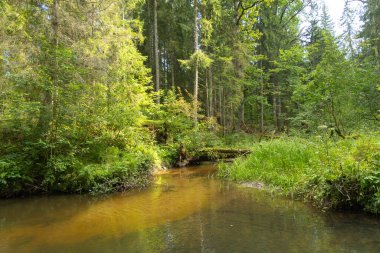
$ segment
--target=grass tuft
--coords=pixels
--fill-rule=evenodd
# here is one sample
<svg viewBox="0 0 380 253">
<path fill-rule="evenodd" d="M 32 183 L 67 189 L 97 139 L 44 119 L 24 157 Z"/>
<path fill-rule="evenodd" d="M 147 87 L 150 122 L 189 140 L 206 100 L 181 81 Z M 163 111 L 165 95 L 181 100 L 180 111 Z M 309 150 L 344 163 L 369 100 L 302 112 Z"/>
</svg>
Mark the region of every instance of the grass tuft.
<svg viewBox="0 0 380 253">
<path fill-rule="evenodd" d="M 220 164 L 219 169 L 219 177 L 239 182 L 259 181 L 267 185 L 273 190 L 285 195 L 298 196 L 312 201 L 321 207 L 343 209 L 363 209 L 369 212 L 380 213 L 380 142 L 378 137 L 363 137 L 336 141 L 319 137 L 313 139 L 291 138 L 283 138 L 262 142 L 253 147 L 251 155 L 246 158 L 239 158 L 232 164 Z"/>
</svg>

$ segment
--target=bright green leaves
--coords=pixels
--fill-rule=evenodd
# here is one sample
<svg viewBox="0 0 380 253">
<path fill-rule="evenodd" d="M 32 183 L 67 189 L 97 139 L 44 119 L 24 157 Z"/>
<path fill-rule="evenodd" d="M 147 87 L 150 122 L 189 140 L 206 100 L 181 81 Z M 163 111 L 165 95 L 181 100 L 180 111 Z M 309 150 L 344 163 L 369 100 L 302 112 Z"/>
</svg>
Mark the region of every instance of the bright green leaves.
<svg viewBox="0 0 380 253">
<path fill-rule="evenodd" d="M 194 54 L 192 54 L 189 60 L 180 60 L 181 64 L 187 69 L 194 68 L 194 67 L 196 64 L 199 68 L 204 69 L 209 68 L 212 63 L 214 61 L 201 50 L 197 50 Z"/>
<path fill-rule="evenodd" d="M 53 1 L 45 2 L 44 6 L 33 3 L 2 3 L 0 11 L 0 20 L 9 25 L 0 28 L 0 54 L 2 59 L 0 69 L 0 135 L 2 139 L 0 149 L 0 158 L 12 156 L 11 162 L 17 165 L 21 176 L 26 175 L 30 176 L 32 184 L 41 185 L 44 189 L 70 191 L 69 182 L 85 164 L 102 162 L 102 153 L 113 147 L 117 147 L 121 152 L 132 153 L 133 147 L 151 142 L 151 135 L 140 126 L 145 119 L 142 109 L 152 102 L 146 91 L 150 80 L 149 70 L 144 65 L 145 59 L 136 48 L 143 41 L 141 21 L 130 18 L 140 1 L 107 1 L 91 2 Z M 14 193 L 29 190 L 21 181 L 14 188 Z M 63 189 L 57 186 L 61 181 Z M 0 194 L 6 194 L 0 188 Z M 9 170 L 8 176 L 14 172 Z M 8 177 L 7 182 L 13 181 Z"/>
</svg>

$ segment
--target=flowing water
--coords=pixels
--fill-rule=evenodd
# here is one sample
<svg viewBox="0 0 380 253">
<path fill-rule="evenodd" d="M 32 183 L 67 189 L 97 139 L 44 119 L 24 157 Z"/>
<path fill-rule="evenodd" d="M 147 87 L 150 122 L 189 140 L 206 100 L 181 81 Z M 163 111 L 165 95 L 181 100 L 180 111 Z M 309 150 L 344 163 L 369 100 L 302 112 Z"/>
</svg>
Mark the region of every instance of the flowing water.
<svg viewBox="0 0 380 253">
<path fill-rule="evenodd" d="M 35 252 L 50 253 L 157 252 L 362 252 L 380 252 L 380 219 L 362 214 L 344 213 L 323 213 L 300 202 L 274 197 L 263 191 L 241 187 L 235 184 L 221 181 L 215 178 L 215 168 L 211 165 L 171 171 L 157 176 L 153 186 L 145 190 L 122 193 L 99 197 L 85 195 L 79 196 L 54 196 L 0 201 L 0 253 L 30 253 Z"/>
</svg>

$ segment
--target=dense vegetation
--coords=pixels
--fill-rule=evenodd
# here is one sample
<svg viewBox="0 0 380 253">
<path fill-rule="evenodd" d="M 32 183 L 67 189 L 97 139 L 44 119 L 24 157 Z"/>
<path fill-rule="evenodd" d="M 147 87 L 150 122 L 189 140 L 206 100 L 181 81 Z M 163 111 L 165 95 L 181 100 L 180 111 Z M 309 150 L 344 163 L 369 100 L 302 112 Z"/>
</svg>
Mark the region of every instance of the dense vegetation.
<svg viewBox="0 0 380 253">
<path fill-rule="evenodd" d="M 167 0 L 68 0 L 0 0 L 0 90 L 0 196 L 7 197 L 24 194 L 47 192 L 106 192 L 146 186 L 154 168 L 173 166 L 178 158 L 179 147 L 184 147 L 189 157 L 201 148 L 219 146 L 254 147 L 254 154 L 245 161 L 239 160 L 234 166 L 240 166 L 244 174 L 235 174 L 233 169 L 224 167 L 221 172 L 224 177 L 240 180 L 262 179 L 269 183 L 283 187 L 288 192 L 300 192 L 326 203 L 324 196 L 336 196 L 325 187 L 335 180 L 356 188 L 353 176 L 360 181 L 356 202 L 370 210 L 378 210 L 378 189 L 364 187 L 367 178 L 377 178 L 379 145 L 376 135 L 380 120 L 380 66 L 379 49 L 380 6 L 377 0 L 365 0 L 355 7 L 351 1 L 346 1 L 342 22 L 344 33 L 340 36 L 334 36 L 334 28 L 323 2 L 314 0 Z M 288 138 L 255 147 L 256 140 L 280 135 L 305 136 L 303 140 Z M 259 154 L 269 155 L 278 149 L 272 165 L 266 164 L 269 169 L 263 175 Z M 360 174 L 336 174 L 341 162 L 343 171 L 351 171 L 353 164 L 360 163 Z M 322 151 L 324 144 L 330 146 L 336 156 L 319 156 L 314 153 Z M 353 26 L 355 17 L 360 16 L 363 24 L 359 27 Z M 326 170 L 333 171 L 334 179 L 326 179 Z M 364 152 L 367 160 L 363 161 L 354 154 Z M 341 205 L 332 197 L 328 197 L 330 205 Z M 326 167 L 325 159 L 340 161 Z M 323 144 L 315 140 L 317 135 L 323 136 Z M 356 142 L 346 137 L 361 135 Z M 368 151 L 361 143 L 372 143 Z M 355 13 L 354 8 L 361 8 L 361 14 Z M 372 199 L 361 200 L 368 195 Z M 317 170 L 309 171 L 315 165 Z"/>
<path fill-rule="evenodd" d="M 297 137 L 276 139 L 259 143 L 253 149 L 252 155 L 247 158 L 239 158 L 232 164 L 221 164 L 218 176 L 240 182 L 258 182 L 266 184 L 267 188 L 276 192 L 298 198 L 306 199 L 323 208 L 356 209 L 363 209 L 369 212 L 380 213 L 380 173 L 379 169 L 380 161 L 379 145 L 380 137 L 357 137 L 357 139 L 350 139 L 335 141 L 325 137 L 319 137 L 306 139 Z"/>
</svg>

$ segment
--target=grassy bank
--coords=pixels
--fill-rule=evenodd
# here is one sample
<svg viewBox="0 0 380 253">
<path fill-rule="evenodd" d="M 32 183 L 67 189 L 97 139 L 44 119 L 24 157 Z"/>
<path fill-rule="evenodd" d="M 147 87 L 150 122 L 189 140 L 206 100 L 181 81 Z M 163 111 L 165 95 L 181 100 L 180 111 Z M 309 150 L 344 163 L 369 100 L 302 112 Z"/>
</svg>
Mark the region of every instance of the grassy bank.
<svg viewBox="0 0 380 253">
<path fill-rule="evenodd" d="M 303 139 L 299 138 L 285 138 L 257 143 L 253 148 L 252 154 L 246 158 L 237 159 L 233 164 L 220 164 L 219 177 L 239 182 L 258 181 L 265 183 L 270 189 L 282 194 L 289 195 L 309 200 L 321 207 L 325 208 L 348 209 L 361 209 L 373 213 L 380 213 L 380 138 L 376 137 L 357 137 L 359 138 L 334 141 L 328 138 Z"/>
</svg>

